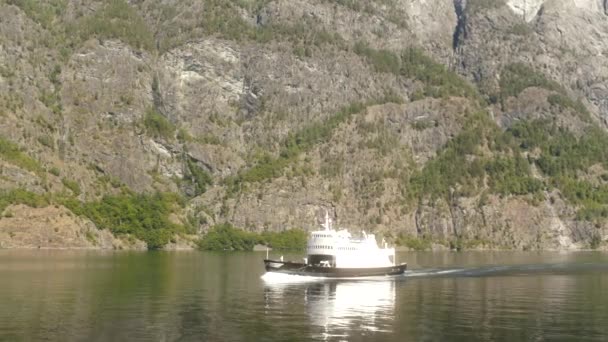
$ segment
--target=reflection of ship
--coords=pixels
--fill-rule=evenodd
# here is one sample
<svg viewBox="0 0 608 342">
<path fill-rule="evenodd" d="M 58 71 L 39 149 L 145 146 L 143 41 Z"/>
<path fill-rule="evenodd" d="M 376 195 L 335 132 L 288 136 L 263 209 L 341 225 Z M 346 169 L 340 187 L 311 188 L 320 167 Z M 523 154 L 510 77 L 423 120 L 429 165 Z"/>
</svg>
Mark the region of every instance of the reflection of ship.
<svg viewBox="0 0 608 342">
<path fill-rule="evenodd" d="M 315 284 L 308 287 L 306 296 L 307 308 L 311 318 L 316 325 L 335 328 L 347 328 L 355 323 L 366 330 L 382 330 L 382 324 L 377 319 L 384 317 L 392 317 L 394 313 L 395 297 L 395 283 L 391 281 L 378 281 L 366 282 L 330 283 Z"/>
<path fill-rule="evenodd" d="M 395 264 L 395 248 L 388 248 L 385 242 L 383 248 L 379 248 L 374 235 L 363 233 L 363 239 L 352 238 L 349 232 L 345 229 L 337 231 L 332 228 L 331 220 L 326 212 L 325 224 L 323 224 L 324 230 L 311 232 L 307 246 L 307 258 L 303 259 L 305 263 L 264 259 L 266 271 L 271 272 L 276 272 L 297 275 L 304 275 L 322 277 L 358 277 L 396 275 L 403 274 L 408 264 L 403 263 L 398 265 Z"/>
<path fill-rule="evenodd" d="M 300 306 L 296 305 L 303 299 L 303 308 L 306 312 L 314 329 L 313 332 L 319 339 L 337 337 L 346 338 L 356 330 L 358 335 L 365 331 L 370 332 L 385 332 L 392 331 L 395 306 L 396 284 L 394 280 L 386 279 L 385 280 L 371 281 L 366 280 L 354 281 L 327 280 L 314 283 L 275 283 L 271 281 L 266 281 L 265 292 L 268 309 L 289 305 L 291 311 Z"/>
</svg>

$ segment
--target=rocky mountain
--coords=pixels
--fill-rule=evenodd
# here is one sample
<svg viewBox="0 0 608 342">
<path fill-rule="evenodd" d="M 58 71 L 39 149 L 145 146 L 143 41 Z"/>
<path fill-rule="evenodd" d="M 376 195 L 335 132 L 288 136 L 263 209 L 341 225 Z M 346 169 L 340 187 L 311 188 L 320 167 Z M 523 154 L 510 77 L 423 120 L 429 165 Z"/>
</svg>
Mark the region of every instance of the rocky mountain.
<svg viewBox="0 0 608 342">
<path fill-rule="evenodd" d="M 216 223 L 227 222 L 252 231 L 314 228 L 325 209 L 344 227 L 375 232 L 409 247 L 540 249 L 608 248 L 608 2 L 604 0 L 386 0 L 372 1 L 350 0 L 105 0 L 0 0 L 0 247 L 44 247 L 123 248 L 141 247 L 135 236 L 157 246 L 183 246 L 182 236 L 195 238 Z M 151 207 L 168 230 L 139 219 Z M 160 205 L 149 199 L 159 192 L 178 195 L 162 198 Z M 95 229 L 111 227 L 119 240 Z"/>
</svg>

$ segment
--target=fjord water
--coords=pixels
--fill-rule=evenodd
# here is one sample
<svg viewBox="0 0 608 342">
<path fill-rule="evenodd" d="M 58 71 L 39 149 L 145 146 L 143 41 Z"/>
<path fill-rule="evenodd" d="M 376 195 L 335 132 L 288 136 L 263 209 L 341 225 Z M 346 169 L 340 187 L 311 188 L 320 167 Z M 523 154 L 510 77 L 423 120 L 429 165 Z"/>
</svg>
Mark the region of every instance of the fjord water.
<svg viewBox="0 0 608 342">
<path fill-rule="evenodd" d="M 415 252 L 399 253 L 398 260 L 407 261 L 411 269 L 406 275 L 390 280 L 360 280 L 328 281 L 273 277 L 262 279 L 264 253 L 140 252 L 48 251 L 21 251 L 1 250 L 0 255 L 0 340 L 103 341 L 151 340 L 156 341 L 295 341 L 312 340 L 345 341 L 390 341 L 553 340 L 608 341 L 608 254 L 599 252 L 556 253 L 514 252 L 482 252 L 448 253 Z M 294 259 L 301 255 L 285 256 Z"/>
</svg>

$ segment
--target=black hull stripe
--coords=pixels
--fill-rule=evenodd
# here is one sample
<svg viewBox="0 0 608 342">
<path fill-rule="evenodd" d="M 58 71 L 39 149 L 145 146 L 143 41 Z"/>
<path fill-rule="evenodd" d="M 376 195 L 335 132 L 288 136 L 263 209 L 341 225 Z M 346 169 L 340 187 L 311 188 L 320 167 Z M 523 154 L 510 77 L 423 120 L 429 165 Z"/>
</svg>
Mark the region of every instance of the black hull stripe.
<svg viewBox="0 0 608 342">
<path fill-rule="evenodd" d="M 397 275 L 403 274 L 407 268 L 407 264 L 396 265 L 387 267 L 365 268 L 345 268 L 321 267 L 308 265 L 301 263 L 287 262 L 271 260 L 264 260 L 266 271 L 286 274 L 306 276 L 325 277 L 337 278 L 342 277 L 359 277 Z"/>
</svg>

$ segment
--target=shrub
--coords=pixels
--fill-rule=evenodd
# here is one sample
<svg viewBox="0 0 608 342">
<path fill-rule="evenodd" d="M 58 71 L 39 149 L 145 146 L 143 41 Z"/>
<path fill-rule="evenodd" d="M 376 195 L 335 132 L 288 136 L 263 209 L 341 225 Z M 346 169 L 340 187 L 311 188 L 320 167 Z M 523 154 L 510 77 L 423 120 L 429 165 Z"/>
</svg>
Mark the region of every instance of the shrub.
<svg viewBox="0 0 608 342">
<path fill-rule="evenodd" d="M 21 149 L 15 144 L 11 142 L 0 136 L 0 158 L 1 158 L 16 165 L 17 166 L 32 172 L 41 172 L 41 167 L 38 162 L 21 151 Z"/>
<path fill-rule="evenodd" d="M 67 4 L 65 0 L 48 0 L 44 1 L 32 0 L 9 0 L 6 2 L 17 6 L 23 10 L 30 18 L 39 23 L 45 28 L 50 28 L 57 16 L 58 16 L 65 11 Z"/>
<path fill-rule="evenodd" d="M 224 223 L 213 226 L 209 231 L 198 243 L 199 248 L 203 250 L 220 251 L 251 251 L 255 245 L 259 241 L 259 237 L 255 234 L 238 229 L 228 223 Z"/>
<path fill-rule="evenodd" d="M 193 138 L 185 128 L 180 128 L 177 133 L 177 138 L 180 143 L 192 142 L 194 140 Z"/>
<path fill-rule="evenodd" d="M 511 27 L 507 32 L 514 35 L 526 36 L 532 34 L 533 30 L 525 23 L 517 23 L 512 26 Z"/>
<path fill-rule="evenodd" d="M 290 229 L 285 231 L 277 232 L 265 232 L 261 234 L 260 242 L 267 245 L 273 249 L 286 250 L 303 250 L 306 248 L 307 240 L 307 234 L 305 230 L 299 229 Z"/>
<path fill-rule="evenodd" d="M 51 149 L 54 149 L 54 141 L 51 136 L 47 135 L 42 135 L 37 138 L 38 142 L 47 147 Z"/>
<path fill-rule="evenodd" d="M 565 91 L 558 83 L 548 80 L 545 75 L 524 64 L 520 63 L 515 63 L 506 66 L 502 71 L 499 84 L 500 86 L 500 93 L 498 97 L 502 103 L 508 96 L 518 96 L 524 89 L 531 87 L 538 87 L 557 92 L 564 93 Z"/>
<path fill-rule="evenodd" d="M 189 181 L 194 185 L 195 189 L 194 196 L 198 196 L 206 192 L 207 187 L 213 183 L 211 177 L 208 172 L 203 169 L 190 159 L 188 159 L 187 164 L 190 175 Z"/>
<path fill-rule="evenodd" d="M 448 70 L 441 64 L 436 62 L 421 50 L 416 48 L 409 48 L 397 54 L 387 50 L 378 50 L 371 48 L 364 42 L 357 42 L 354 47 L 354 52 L 359 55 L 365 57 L 366 61 L 373 66 L 376 71 L 389 73 L 414 79 L 422 82 L 424 86 L 421 93 L 416 93 L 411 97 L 415 100 L 425 96 L 439 98 L 453 96 L 468 97 L 473 99 L 480 100 L 478 93 L 468 82 L 455 73 Z"/>
<path fill-rule="evenodd" d="M 55 176 L 60 176 L 60 172 L 59 168 L 55 167 L 51 167 L 48 172 Z"/>
<path fill-rule="evenodd" d="M 431 240 L 424 238 L 419 238 L 408 235 L 399 234 L 395 243 L 398 246 L 404 246 L 417 251 L 429 250 L 431 247 Z"/>
<path fill-rule="evenodd" d="M 374 68 L 378 72 L 383 72 L 388 73 L 399 74 L 401 66 L 401 61 L 399 56 L 390 51 L 386 50 L 376 50 L 369 47 L 367 43 L 361 42 L 357 42 L 354 47 L 354 52 L 358 55 L 366 57 L 366 59 Z"/>
<path fill-rule="evenodd" d="M 81 190 L 79 185 L 77 181 L 72 180 L 65 178 L 63 178 L 62 181 L 63 185 L 67 188 L 70 189 L 75 196 L 79 196 L 81 194 Z"/>
<path fill-rule="evenodd" d="M 565 109 L 569 108 L 581 114 L 583 114 L 588 118 L 590 114 L 585 105 L 579 100 L 575 101 L 568 97 L 562 94 L 553 94 L 549 96 L 548 95 L 547 100 L 551 105 L 560 107 Z"/>
<path fill-rule="evenodd" d="M 118 39 L 130 45 L 135 48 L 153 51 L 155 48 L 154 38 L 143 18 L 124 0 L 109 0 L 92 16 L 85 17 L 78 22 L 72 29 L 80 38 L 82 42 L 91 37 L 96 37 L 102 39 Z"/>
<path fill-rule="evenodd" d="M 235 227 L 228 223 L 224 223 L 213 226 L 203 238 L 198 243 L 199 248 L 203 250 L 220 251 L 251 251 L 256 244 L 266 244 L 274 249 L 285 250 L 302 250 L 306 248 L 307 238 L 307 234 L 304 230 L 298 229 L 291 229 L 279 232 L 266 232 L 259 234 L 253 232 L 249 232 Z"/>
<path fill-rule="evenodd" d="M 401 53 L 401 63 L 400 74 L 407 77 L 421 81 L 425 86 L 424 91 L 425 96 L 438 98 L 442 97 L 455 96 L 466 97 L 477 100 L 480 100 L 476 90 L 466 81 L 457 74 L 446 69 L 444 65 L 436 62 L 422 51 L 416 48 L 409 48 Z"/>
<path fill-rule="evenodd" d="M 463 131 L 448 143 L 433 160 L 429 161 L 422 170 L 414 173 L 410 180 L 410 191 L 414 198 L 425 196 L 432 198 L 442 197 L 447 199 L 455 190 L 457 195 L 472 195 L 487 185 L 492 192 L 504 195 L 530 195 L 540 196 L 540 192 L 546 189 L 546 184 L 542 181 L 531 176 L 530 161 L 522 156 L 520 149 L 531 148 L 547 136 L 540 128 L 529 125 L 516 125 L 506 132 L 501 132 L 495 124 L 486 118 L 472 116 L 468 120 Z M 493 156 L 486 156 L 481 153 L 483 144 L 488 144 Z"/>
<path fill-rule="evenodd" d="M 44 207 L 49 205 L 49 200 L 48 196 L 42 195 L 37 194 L 23 189 L 15 189 L 13 190 L 0 192 L 0 213 L 9 205 L 22 204 L 35 208 Z"/>
<path fill-rule="evenodd" d="M 99 201 L 83 203 L 70 198 L 62 199 L 62 203 L 76 214 L 85 216 L 92 220 L 99 229 L 107 229 L 117 235 L 131 235 L 147 243 L 148 249 L 158 249 L 163 247 L 171 238 L 175 234 L 183 231 L 183 227 L 174 223 L 169 220 L 169 215 L 174 212 L 179 202 L 177 195 L 160 193 L 152 194 L 134 194 L 128 193 L 114 196 L 105 196 Z"/>
<path fill-rule="evenodd" d="M 413 122 L 412 121 L 411 126 L 412 128 L 418 131 L 422 131 L 436 126 L 436 122 L 432 120 L 417 120 Z"/>
<path fill-rule="evenodd" d="M 151 108 L 146 111 L 144 118 L 144 125 L 146 129 L 146 133 L 154 138 L 158 138 L 171 139 L 176 129 L 174 125 L 166 119 L 163 115 L 158 113 L 155 109 Z"/>
<path fill-rule="evenodd" d="M 532 199 L 536 202 L 543 199 L 543 191 L 558 188 L 567 200 L 579 207 L 577 218 L 587 220 L 605 218 L 608 211 L 608 186 L 604 184 L 594 185 L 587 181 L 578 179 L 580 174 L 586 172 L 592 166 L 598 164 L 608 167 L 608 135 L 597 127 L 591 127 L 579 137 L 568 131 L 544 120 L 534 121 L 520 121 L 504 132 L 498 130 L 492 122 L 469 119 L 463 131 L 453 139 L 430 161 L 410 178 L 410 194 L 413 199 L 442 197 L 446 199 L 453 195 L 470 195 L 487 185 L 492 192 L 504 195 L 532 195 Z M 534 178 L 531 172 L 530 163 L 534 163 L 545 176 L 545 180 Z M 489 157 L 477 152 L 485 140 L 493 155 Z M 539 156 L 524 158 L 522 152 L 531 150 L 538 151 Z"/>
<path fill-rule="evenodd" d="M 475 13 L 484 10 L 499 8 L 505 5 L 505 0 L 468 0 L 466 3 L 466 13 Z"/>
<path fill-rule="evenodd" d="M 287 138 L 282 142 L 282 147 L 278 157 L 273 157 L 268 154 L 262 154 L 253 167 L 240 173 L 235 177 L 228 178 L 226 182 L 231 192 L 235 191 L 239 188 L 241 183 L 254 182 L 259 182 L 278 177 L 282 175 L 283 169 L 298 157 L 302 153 L 308 150 L 317 144 L 325 141 L 330 138 L 334 130 L 343 122 L 349 119 L 351 116 L 364 110 L 366 106 L 379 102 L 374 101 L 367 104 L 358 103 L 354 103 L 344 108 L 332 116 L 322 122 L 312 123 L 296 133 L 289 134 Z"/>
</svg>

